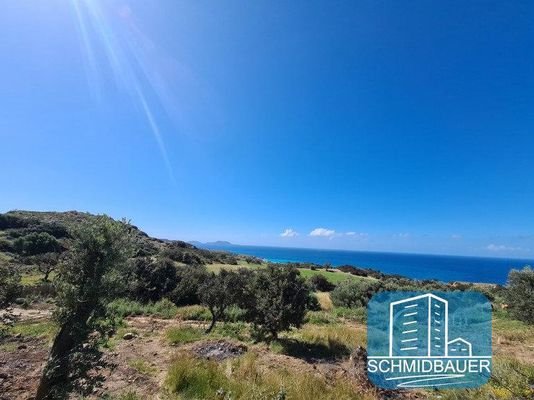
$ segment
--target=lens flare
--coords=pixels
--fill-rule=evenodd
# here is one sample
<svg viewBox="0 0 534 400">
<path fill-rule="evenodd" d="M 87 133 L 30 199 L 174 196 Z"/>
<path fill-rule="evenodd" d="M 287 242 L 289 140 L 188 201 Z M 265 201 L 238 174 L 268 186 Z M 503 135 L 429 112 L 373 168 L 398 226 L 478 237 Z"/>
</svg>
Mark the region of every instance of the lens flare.
<svg viewBox="0 0 534 400">
<path fill-rule="evenodd" d="M 154 108 L 162 107 L 168 112 L 166 105 L 173 101 L 155 67 L 147 61 L 147 57 L 143 56 L 144 49 L 153 45 L 141 32 L 133 21 L 131 9 L 126 4 L 112 10 L 103 7 L 97 0 L 72 0 L 72 4 L 78 28 L 81 43 L 81 47 L 85 57 L 85 66 L 89 88 L 99 100 L 103 94 L 101 89 L 102 81 L 100 77 L 103 67 L 111 70 L 116 88 L 124 91 L 132 98 L 142 112 L 147 122 L 149 128 L 158 146 L 168 174 L 171 181 L 175 182 L 174 175 L 158 122 L 155 116 Z M 153 105 L 149 102 L 148 98 L 154 98 Z M 103 62 L 96 62 L 102 58 Z M 98 57 L 102 53 L 103 57 Z"/>
</svg>

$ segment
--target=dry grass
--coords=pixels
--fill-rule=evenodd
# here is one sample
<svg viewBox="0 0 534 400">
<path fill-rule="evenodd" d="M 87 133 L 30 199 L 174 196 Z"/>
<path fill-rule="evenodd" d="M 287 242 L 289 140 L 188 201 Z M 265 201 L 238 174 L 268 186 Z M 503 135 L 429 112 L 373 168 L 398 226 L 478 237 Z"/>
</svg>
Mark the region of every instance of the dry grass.
<svg viewBox="0 0 534 400">
<path fill-rule="evenodd" d="M 322 399 L 370 399 L 363 394 L 359 394 L 350 379 L 342 378 L 326 378 L 318 375 L 277 366 L 262 368 L 257 361 L 257 355 L 251 352 L 238 359 L 222 365 L 210 361 L 194 359 L 186 355 L 179 356 L 169 370 L 166 381 L 166 385 L 171 394 L 178 396 L 182 399 L 219 399 L 223 398 L 242 399 L 281 399 L 286 398 L 295 400 Z"/>
<path fill-rule="evenodd" d="M 333 304 L 331 300 L 330 295 L 328 292 L 316 292 L 316 295 L 322 310 L 327 311 L 328 311 L 332 310 L 333 306 Z"/>
</svg>

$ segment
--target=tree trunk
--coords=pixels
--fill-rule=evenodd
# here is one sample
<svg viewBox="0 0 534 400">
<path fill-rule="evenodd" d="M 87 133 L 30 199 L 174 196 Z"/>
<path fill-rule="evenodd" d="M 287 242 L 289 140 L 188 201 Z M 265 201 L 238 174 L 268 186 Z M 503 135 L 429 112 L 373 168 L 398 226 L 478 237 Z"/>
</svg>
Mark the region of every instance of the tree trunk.
<svg viewBox="0 0 534 400">
<path fill-rule="evenodd" d="M 72 326 L 69 324 L 63 326 L 55 338 L 49 357 L 39 384 L 35 400 L 54 399 L 53 389 L 56 385 L 65 384 L 69 373 L 68 362 L 68 358 L 70 353 L 75 346 L 76 342 L 72 330 Z"/>
<path fill-rule="evenodd" d="M 211 332 L 214 327 L 216 323 L 217 318 L 216 317 L 215 313 L 212 312 L 212 319 L 210 325 L 206 330 L 205 333 L 208 334 Z"/>
</svg>

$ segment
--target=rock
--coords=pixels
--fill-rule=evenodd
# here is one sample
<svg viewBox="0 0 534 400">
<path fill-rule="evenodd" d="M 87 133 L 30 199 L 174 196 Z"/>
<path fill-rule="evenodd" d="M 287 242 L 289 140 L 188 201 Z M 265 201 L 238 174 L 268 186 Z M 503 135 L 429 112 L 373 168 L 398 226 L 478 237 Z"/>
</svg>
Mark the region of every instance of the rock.
<svg viewBox="0 0 534 400">
<path fill-rule="evenodd" d="M 22 335 L 20 332 L 18 333 L 13 336 L 14 338 L 18 339 L 22 337 Z"/>
<path fill-rule="evenodd" d="M 135 334 L 131 332 L 130 332 L 123 334 L 123 339 L 126 340 L 131 340 L 135 338 Z"/>
<path fill-rule="evenodd" d="M 14 302 L 16 303 L 14 304 L 21 305 L 25 304 L 25 299 L 23 298 L 16 298 Z"/>
</svg>

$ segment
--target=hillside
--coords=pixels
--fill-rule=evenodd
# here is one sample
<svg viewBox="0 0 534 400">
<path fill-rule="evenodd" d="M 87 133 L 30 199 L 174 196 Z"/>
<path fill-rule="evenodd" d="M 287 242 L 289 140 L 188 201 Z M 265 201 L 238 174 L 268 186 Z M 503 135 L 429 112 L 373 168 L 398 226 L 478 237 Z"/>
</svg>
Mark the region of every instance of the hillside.
<svg viewBox="0 0 534 400">
<path fill-rule="evenodd" d="M 76 355 L 85 361 L 83 378 L 71 376 L 73 386 L 68 398 L 121 400 L 160 399 L 242 399 L 272 400 L 277 399 L 349 399 L 370 400 L 393 399 L 494 399 L 531 398 L 534 381 L 534 327 L 515 319 L 503 301 L 503 287 L 448 284 L 431 281 L 418 281 L 351 266 L 333 270 L 310 264 L 296 263 L 271 267 L 257 258 L 201 249 L 187 242 L 152 238 L 135 226 L 128 226 L 134 242 L 133 263 L 136 267 L 126 290 L 107 305 L 103 330 L 95 330 Z M 368 381 L 365 370 L 366 350 L 366 303 L 377 290 L 447 290 L 470 289 L 483 290 L 491 300 L 494 309 L 493 332 L 494 373 L 491 381 L 480 389 L 452 391 L 389 391 L 377 389 Z M 85 222 L 96 221 L 98 216 L 77 212 L 45 212 L 13 211 L 0 215 L 0 265 L 15 269 L 22 277 L 22 289 L 13 306 L 0 312 L 0 400 L 29 399 L 34 395 L 54 338 L 58 331 L 58 321 L 53 317 L 57 302 L 55 269 L 74 246 L 73 230 Z M 278 289 L 286 290 L 297 285 L 309 295 L 301 320 L 268 341 L 259 338 L 256 328 L 247 315 L 248 298 L 236 298 L 207 333 L 213 314 L 207 304 L 219 304 L 229 291 L 246 288 L 237 292 L 246 297 L 261 289 L 260 304 L 270 295 L 275 305 L 283 300 Z M 207 282 L 224 283 L 224 276 L 241 279 L 237 285 L 212 288 L 217 297 L 211 303 L 200 296 Z M 281 280 L 263 281 L 254 277 L 277 277 L 282 268 L 287 273 Z M 269 319 L 276 317 L 279 310 L 267 313 Z M 170 274 L 174 280 L 174 287 L 167 286 Z M 290 309 L 298 305 L 289 301 L 284 307 Z M 294 281 L 284 289 L 285 282 L 292 276 Z"/>
</svg>

